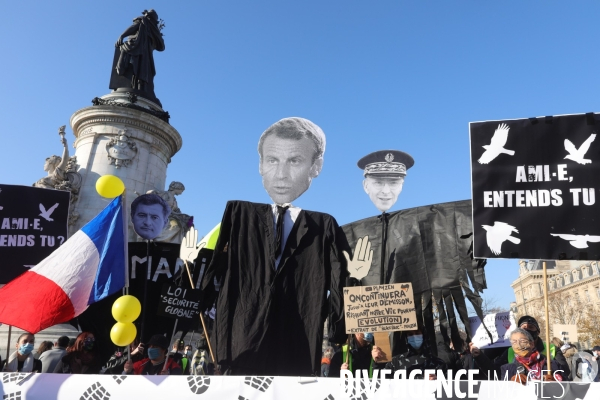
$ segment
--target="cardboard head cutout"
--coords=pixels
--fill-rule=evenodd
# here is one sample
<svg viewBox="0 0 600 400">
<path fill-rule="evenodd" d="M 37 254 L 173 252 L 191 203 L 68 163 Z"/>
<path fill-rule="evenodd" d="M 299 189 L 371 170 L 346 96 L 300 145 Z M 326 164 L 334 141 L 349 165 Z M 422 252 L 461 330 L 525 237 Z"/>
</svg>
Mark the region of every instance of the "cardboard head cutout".
<svg viewBox="0 0 600 400">
<path fill-rule="evenodd" d="M 393 150 L 383 150 L 374 152 L 360 159 L 357 164 L 359 168 L 363 169 L 365 178 L 363 182 L 363 187 L 373 203 L 381 212 L 386 212 L 393 206 L 402 190 L 407 170 L 414 165 L 414 160 L 410 155 L 401 151 Z"/>
<path fill-rule="evenodd" d="M 139 236 L 146 240 L 151 240 L 158 237 L 169 222 L 168 218 L 171 213 L 171 209 L 164 199 L 156 194 L 152 193 L 139 196 L 131 203 L 131 218 L 134 230 Z"/>
<path fill-rule="evenodd" d="M 296 117 L 282 119 L 271 126 L 261 135 L 258 146 L 258 150 L 260 158 L 259 165 L 259 171 L 263 179 L 263 185 L 272 200 L 277 204 L 291 203 L 303 194 L 309 187 L 313 178 L 318 177 L 323 165 L 323 157 L 325 149 L 325 136 L 321 128 L 308 120 Z"/>
</svg>

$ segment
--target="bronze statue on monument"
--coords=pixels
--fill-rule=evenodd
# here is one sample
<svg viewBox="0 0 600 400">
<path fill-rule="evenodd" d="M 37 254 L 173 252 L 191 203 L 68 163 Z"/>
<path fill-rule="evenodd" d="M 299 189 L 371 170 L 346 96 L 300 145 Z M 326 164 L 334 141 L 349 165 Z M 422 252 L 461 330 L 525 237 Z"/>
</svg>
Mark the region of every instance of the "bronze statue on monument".
<svg viewBox="0 0 600 400">
<path fill-rule="evenodd" d="M 142 16 L 134 18 L 132 25 L 125 30 L 119 37 L 115 45 L 115 51 L 109 88 L 118 91 L 131 92 L 154 102 L 162 107 L 154 92 L 154 77 L 156 73 L 153 55 L 153 50 L 164 51 L 165 45 L 161 31 L 164 26 L 163 21 L 159 19 L 155 10 L 151 9 L 142 11 Z"/>
</svg>

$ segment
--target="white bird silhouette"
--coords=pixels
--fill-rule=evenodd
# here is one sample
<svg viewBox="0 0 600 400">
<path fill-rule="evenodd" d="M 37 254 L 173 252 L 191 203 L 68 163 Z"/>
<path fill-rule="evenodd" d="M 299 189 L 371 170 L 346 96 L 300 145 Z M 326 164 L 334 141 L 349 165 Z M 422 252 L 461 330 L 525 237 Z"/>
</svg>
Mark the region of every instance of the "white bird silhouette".
<svg viewBox="0 0 600 400">
<path fill-rule="evenodd" d="M 574 247 L 582 249 L 589 247 L 587 242 L 600 242 L 600 236 L 581 235 L 565 234 L 551 234 L 552 236 L 556 236 L 568 241 Z"/>
<path fill-rule="evenodd" d="M 40 203 L 39 206 L 39 208 L 41 212 L 39 215 L 48 221 L 54 221 L 54 219 L 50 218 L 51 215 L 57 207 L 58 207 L 59 203 L 57 203 L 51 207 L 47 210 L 46 210 L 44 206 Z"/>
<path fill-rule="evenodd" d="M 490 145 L 486 145 L 482 146 L 486 151 L 482 155 L 478 161 L 479 163 L 483 164 L 487 164 L 498 156 L 502 153 L 513 156 L 516 152 L 512 150 L 508 150 L 503 147 L 506 144 L 510 127 L 507 124 L 501 123 L 495 131 L 493 136 L 491 139 Z"/>
<path fill-rule="evenodd" d="M 571 141 L 566 138 L 564 142 L 565 149 L 569 154 L 564 159 L 569 159 L 583 165 L 588 164 L 592 162 L 592 160 L 583 158 L 589 149 L 591 144 L 596 138 L 596 134 L 591 134 L 581 146 L 577 149 Z"/>
<path fill-rule="evenodd" d="M 484 225 L 481 226 L 487 231 L 486 237 L 487 245 L 495 255 L 499 255 L 501 252 L 501 247 L 503 243 L 508 240 L 515 244 L 519 244 L 521 240 L 518 238 L 510 236 L 512 232 L 519 233 L 515 227 L 502 222 L 495 221 L 494 226 Z"/>
</svg>

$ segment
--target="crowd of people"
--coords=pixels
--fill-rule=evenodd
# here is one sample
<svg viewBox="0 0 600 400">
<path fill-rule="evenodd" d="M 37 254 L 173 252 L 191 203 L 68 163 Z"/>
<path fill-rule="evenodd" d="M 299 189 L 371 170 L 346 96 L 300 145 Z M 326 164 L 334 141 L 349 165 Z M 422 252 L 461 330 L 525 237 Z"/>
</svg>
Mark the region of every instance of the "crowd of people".
<svg viewBox="0 0 600 400">
<path fill-rule="evenodd" d="M 373 377 L 373 371 L 386 369 L 392 372 L 405 371 L 404 377 L 435 380 L 439 371 L 443 372 L 445 377 L 450 370 L 454 377 L 459 370 L 479 370 L 474 378 L 478 380 L 498 379 L 514 381 L 523 384 L 533 380 L 600 382 L 600 346 L 595 346 L 587 357 L 574 346 L 555 338 L 549 343 L 544 343 L 540 335 L 540 328 L 534 317 L 524 316 L 519 319 L 518 326 L 510 335 L 510 346 L 499 354 L 481 350 L 472 343 L 465 343 L 459 350 L 439 339 L 435 352 L 419 330 L 405 332 L 403 336 L 406 350 L 389 358 L 376 344 L 372 333 L 358 333 L 350 336 L 345 345 L 327 347 L 322 358 L 321 377 L 340 377 L 343 369 L 353 373 L 358 370 L 368 371 L 369 377 Z M 124 351 L 118 351 L 108 357 L 99 351 L 94 334 L 90 332 L 82 332 L 75 338 L 61 337 L 54 343 L 47 341 L 41 343 L 35 352 L 35 336 L 25 332 L 17 338 L 14 351 L 0 364 L 3 372 L 30 372 L 76 374 L 174 375 L 211 375 L 218 373 L 208 353 L 208 345 L 203 336 L 195 343 L 197 348 L 181 339 L 175 341 L 171 346 L 168 338 L 161 334 L 153 335 L 147 343 L 134 342 Z M 551 356 L 550 366 L 553 373 L 548 374 L 548 351 Z M 431 371 L 424 377 L 426 370 Z"/>
<path fill-rule="evenodd" d="M 205 375 L 214 374 L 215 369 L 208 352 L 208 346 L 206 340 L 202 337 L 196 343 L 197 349 L 190 343 L 186 344 L 182 339 L 177 340 L 169 351 L 169 338 L 159 334 L 153 335 L 147 343 L 142 343 L 135 341 L 123 351 L 117 351 L 111 355 L 102 354 L 97 346 L 95 335 L 91 332 L 82 332 L 75 339 L 64 336 L 59 337 L 54 343 L 47 341 L 42 342 L 35 352 L 35 335 L 28 333 L 23 333 L 17 339 L 14 351 L 9 355 L 8 359 L 0 362 L 2 372 L 24 372 L 80 374 L 171 375 Z"/>
<path fill-rule="evenodd" d="M 405 370 L 404 376 L 420 379 L 436 379 L 438 371 L 442 371 L 446 377 L 450 370 L 454 377 L 459 370 L 479 370 L 474 378 L 478 380 L 511 380 L 525 385 L 531 380 L 600 382 L 600 346 L 596 346 L 585 356 L 573 345 L 554 338 L 550 344 L 544 343 L 540 335 L 540 328 L 534 317 L 524 316 L 519 319 L 518 326 L 510 335 L 510 346 L 501 353 L 481 350 L 472 343 L 465 343 L 461 349 L 457 349 L 440 339 L 435 352 L 424 338 L 420 330 L 406 332 L 403 336 L 407 350 L 399 354 L 393 354 L 389 361 L 381 362 L 389 358 L 376 344 L 372 333 L 359 333 L 351 335 L 347 343 L 337 348 L 329 346 L 324 352 L 322 362 L 321 375 L 325 377 L 341 377 L 341 370 L 348 370 L 354 375 L 355 370 L 368 371 L 369 377 L 373 377 L 373 371 L 386 369 L 392 371 L 392 376 L 398 371 Z M 553 373 L 548 374 L 548 350 L 551 356 L 550 366 Z M 424 376 L 426 370 L 437 372 Z M 463 374 L 461 379 L 467 379 L 467 374 Z"/>
</svg>

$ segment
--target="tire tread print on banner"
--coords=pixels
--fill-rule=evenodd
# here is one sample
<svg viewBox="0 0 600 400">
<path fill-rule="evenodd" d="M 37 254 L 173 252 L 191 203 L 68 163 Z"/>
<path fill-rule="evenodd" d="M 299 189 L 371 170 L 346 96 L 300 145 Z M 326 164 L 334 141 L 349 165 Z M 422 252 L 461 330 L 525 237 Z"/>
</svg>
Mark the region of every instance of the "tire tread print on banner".
<svg viewBox="0 0 600 400">
<path fill-rule="evenodd" d="M 127 377 L 128 376 L 118 375 L 113 375 L 112 377 L 115 381 L 116 383 L 120 385 Z"/>
<path fill-rule="evenodd" d="M 81 395 L 80 400 L 106 400 L 110 399 L 111 394 L 102 386 L 100 382 L 97 382 L 93 384 Z"/>
<path fill-rule="evenodd" d="M 202 394 L 208 390 L 210 386 L 210 376 L 188 376 L 187 379 L 190 391 L 196 394 Z"/>
<path fill-rule="evenodd" d="M 245 384 L 250 386 L 261 391 L 261 392 L 265 392 L 269 387 L 273 381 L 275 377 L 245 377 Z"/>
<path fill-rule="evenodd" d="M 7 374 L 3 374 L 2 381 L 4 383 L 19 381 L 25 378 L 30 374 L 26 373 L 9 373 Z"/>
</svg>

